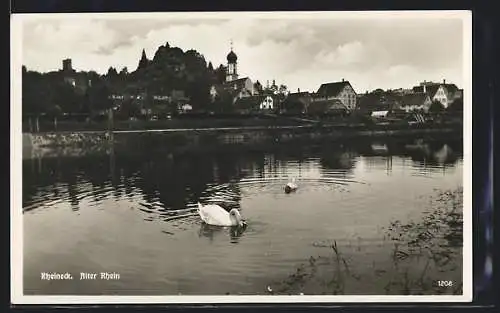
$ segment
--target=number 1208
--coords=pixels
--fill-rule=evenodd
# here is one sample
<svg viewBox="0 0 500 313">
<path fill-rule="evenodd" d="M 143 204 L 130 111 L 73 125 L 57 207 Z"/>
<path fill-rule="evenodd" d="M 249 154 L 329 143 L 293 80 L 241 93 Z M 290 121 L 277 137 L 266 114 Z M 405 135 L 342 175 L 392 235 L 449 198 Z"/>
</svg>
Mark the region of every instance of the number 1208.
<svg viewBox="0 0 500 313">
<path fill-rule="evenodd" d="M 438 280 L 437 283 L 438 286 L 441 287 L 449 287 L 453 286 L 453 282 L 448 280 Z"/>
</svg>

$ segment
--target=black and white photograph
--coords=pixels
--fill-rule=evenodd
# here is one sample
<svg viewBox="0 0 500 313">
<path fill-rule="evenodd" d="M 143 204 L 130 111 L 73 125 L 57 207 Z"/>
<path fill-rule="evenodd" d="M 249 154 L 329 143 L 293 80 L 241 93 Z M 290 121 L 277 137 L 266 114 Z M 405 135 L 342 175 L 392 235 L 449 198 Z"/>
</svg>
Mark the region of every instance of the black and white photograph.
<svg viewBox="0 0 500 313">
<path fill-rule="evenodd" d="M 12 302 L 17 304 L 82 303 L 391 302 L 463 302 L 472 301 L 472 206 L 471 201 L 472 115 L 472 14 L 466 11 L 360 12 L 246 12 L 13 14 L 11 21 L 11 148 Z"/>
</svg>

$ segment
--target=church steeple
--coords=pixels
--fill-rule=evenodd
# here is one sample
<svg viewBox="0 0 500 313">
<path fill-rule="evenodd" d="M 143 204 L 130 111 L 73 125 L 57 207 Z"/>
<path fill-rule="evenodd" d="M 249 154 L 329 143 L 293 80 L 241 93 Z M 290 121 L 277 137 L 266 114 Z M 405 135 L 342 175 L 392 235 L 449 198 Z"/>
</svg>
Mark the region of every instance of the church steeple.
<svg viewBox="0 0 500 313">
<path fill-rule="evenodd" d="M 238 79 L 237 68 L 237 55 L 234 53 L 233 48 L 233 42 L 231 39 L 230 46 L 230 51 L 228 55 L 227 56 L 227 64 L 226 81 L 229 82 Z"/>
</svg>

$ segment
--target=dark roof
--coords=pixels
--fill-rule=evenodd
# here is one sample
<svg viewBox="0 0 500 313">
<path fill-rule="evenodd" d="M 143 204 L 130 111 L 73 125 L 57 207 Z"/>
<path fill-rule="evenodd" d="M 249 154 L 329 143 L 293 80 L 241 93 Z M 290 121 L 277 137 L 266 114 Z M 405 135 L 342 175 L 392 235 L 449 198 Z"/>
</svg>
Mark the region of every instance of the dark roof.
<svg viewBox="0 0 500 313">
<path fill-rule="evenodd" d="M 230 63 L 235 63 L 237 60 L 237 55 L 231 50 L 227 56 L 227 61 Z"/>
<path fill-rule="evenodd" d="M 441 85 L 430 85 L 426 86 L 426 90 L 427 96 L 428 94 L 430 98 L 433 98 L 435 95 L 440 86 Z"/>
<path fill-rule="evenodd" d="M 335 100 L 329 100 L 317 101 L 310 103 L 307 109 L 309 113 L 318 112 L 324 112 L 345 111 L 347 110 L 346 106 L 339 100 L 337 99 L 333 99 Z"/>
<path fill-rule="evenodd" d="M 239 109 L 257 109 L 264 98 L 264 96 L 248 96 L 250 97 L 246 97 L 237 99 L 234 105 Z"/>
<path fill-rule="evenodd" d="M 397 94 L 392 92 L 385 92 L 381 94 L 377 94 L 371 95 L 377 100 L 375 101 L 379 104 L 383 104 L 384 106 L 391 105 L 399 104 L 400 103 L 402 99 L 402 95 Z"/>
<path fill-rule="evenodd" d="M 358 102 L 358 106 L 361 108 L 370 108 L 375 106 L 379 104 L 380 102 L 378 96 L 369 94 L 370 95 L 364 95 L 359 98 Z"/>
<path fill-rule="evenodd" d="M 444 84 L 445 89 L 446 88 L 449 97 L 453 97 L 458 91 L 459 93 L 459 88 L 454 84 Z"/>
<path fill-rule="evenodd" d="M 418 105 L 423 105 L 425 101 L 428 94 L 422 92 L 420 93 L 408 94 L 403 96 L 402 101 L 402 105 L 415 105 L 420 106 Z"/>
<path fill-rule="evenodd" d="M 423 92 L 423 86 L 416 86 L 414 87 L 413 88 L 413 92 L 417 93 L 419 92 Z"/>
<path fill-rule="evenodd" d="M 361 110 L 366 111 L 379 111 L 388 110 L 398 107 L 402 99 L 402 96 L 397 95 L 389 93 L 383 94 L 371 94 L 363 95 L 359 98 L 358 102 L 358 106 Z"/>
<path fill-rule="evenodd" d="M 435 95 L 440 86 L 444 86 L 449 94 L 454 94 L 459 90 L 457 86 L 454 84 L 442 84 L 434 83 L 432 84 L 428 84 L 425 86 L 425 90 L 429 97 L 433 98 Z M 416 93 L 423 93 L 424 91 L 424 87 L 422 86 L 417 86 L 413 87 L 413 92 Z"/>
<path fill-rule="evenodd" d="M 312 95 L 308 92 L 298 92 L 296 93 L 290 93 L 289 92 L 288 97 L 300 98 L 298 97 L 308 97 Z"/>
<path fill-rule="evenodd" d="M 262 89 L 261 95 L 268 96 L 272 96 L 274 97 L 275 95 L 273 90 L 268 89 L 264 89 L 263 91 Z"/>
<path fill-rule="evenodd" d="M 346 86 L 351 86 L 352 89 L 352 87 L 349 82 L 350 81 L 343 81 L 339 82 L 327 83 L 321 85 L 317 92 L 319 95 L 323 96 L 327 95 L 328 96 L 335 96 L 339 94 L 343 89 Z"/>
<path fill-rule="evenodd" d="M 225 87 L 230 87 L 234 88 L 234 85 L 237 85 L 239 89 L 240 88 L 243 87 L 245 82 L 248 78 L 249 77 L 243 77 L 245 78 L 241 78 L 228 82 L 226 82 L 222 85 Z"/>
<path fill-rule="evenodd" d="M 458 90 L 458 87 L 454 84 L 444 84 L 444 85 L 447 89 L 449 91 L 454 92 Z"/>
<path fill-rule="evenodd" d="M 311 94 L 308 92 L 302 92 L 298 93 L 289 93 L 286 98 L 286 101 L 296 101 L 305 100 L 305 98 L 312 98 Z"/>
</svg>

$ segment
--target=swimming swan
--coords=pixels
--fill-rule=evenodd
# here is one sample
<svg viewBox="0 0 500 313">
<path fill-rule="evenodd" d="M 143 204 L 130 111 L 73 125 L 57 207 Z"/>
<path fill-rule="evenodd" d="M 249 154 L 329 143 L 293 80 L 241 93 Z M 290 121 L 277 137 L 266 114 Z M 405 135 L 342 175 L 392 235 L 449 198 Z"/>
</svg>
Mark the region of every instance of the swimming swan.
<svg viewBox="0 0 500 313">
<path fill-rule="evenodd" d="M 288 193 L 289 193 L 293 191 L 297 190 L 298 187 L 295 181 L 295 178 L 291 178 L 293 179 L 285 185 L 285 192 Z"/>
<path fill-rule="evenodd" d="M 203 222 L 209 225 L 220 226 L 237 226 L 241 227 L 246 225 L 246 222 L 242 218 L 238 210 L 236 209 L 232 209 L 228 212 L 220 206 L 215 204 L 203 205 L 198 202 L 198 212 Z"/>
</svg>

